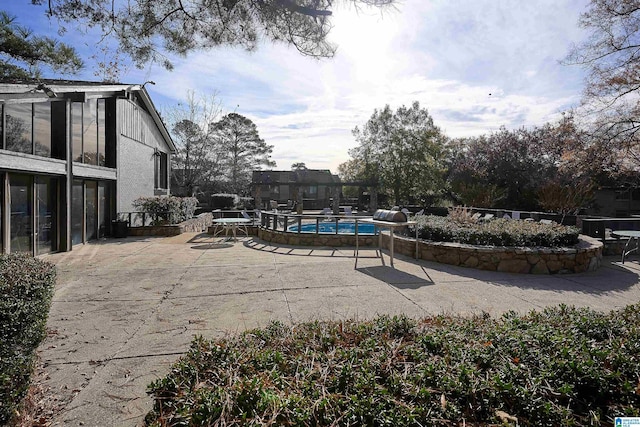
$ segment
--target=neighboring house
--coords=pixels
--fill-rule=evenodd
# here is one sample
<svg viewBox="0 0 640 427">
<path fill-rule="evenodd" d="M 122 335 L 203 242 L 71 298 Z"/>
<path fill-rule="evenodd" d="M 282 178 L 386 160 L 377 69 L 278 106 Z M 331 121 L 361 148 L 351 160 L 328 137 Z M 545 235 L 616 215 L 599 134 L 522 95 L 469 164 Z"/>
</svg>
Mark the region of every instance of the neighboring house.
<svg viewBox="0 0 640 427">
<path fill-rule="evenodd" d="M 268 209 L 272 200 L 281 205 L 290 204 L 294 201 L 302 201 L 305 209 L 322 209 L 330 206 L 331 200 L 339 197 L 342 185 L 338 176 L 333 174 L 328 170 L 301 169 L 303 170 L 285 171 L 253 171 L 252 178 L 252 192 L 257 207 Z"/>
<path fill-rule="evenodd" d="M 596 216 L 617 217 L 627 217 L 640 214 L 640 188 L 630 187 L 603 187 L 596 190 L 594 196 L 594 202 L 592 207 L 587 210 L 587 214 Z"/>
<path fill-rule="evenodd" d="M 132 203 L 137 197 L 169 194 L 169 164 L 175 147 L 144 86 L 137 84 L 108 84 L 73 81 L 46 80 L 35 82 L 0 81 L 0 179 L 2 183 L 0 211 L 0 250 L 5 253 L 22 251 L 37 255 L 50 252 L 71 250 L 73 246 L 110 234 L 111 222 L 118 212 L 133 211 Z"/>
</svg>

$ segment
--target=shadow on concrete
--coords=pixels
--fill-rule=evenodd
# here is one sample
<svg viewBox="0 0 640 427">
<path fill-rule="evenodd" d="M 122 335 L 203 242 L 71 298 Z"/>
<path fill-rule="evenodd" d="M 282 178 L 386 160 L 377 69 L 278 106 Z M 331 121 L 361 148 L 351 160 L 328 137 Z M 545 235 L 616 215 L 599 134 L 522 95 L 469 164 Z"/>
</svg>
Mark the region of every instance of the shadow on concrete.
<svg viewBox="0 0 640 427">
<path fill-rule="evenodd" d="M 205 232 L 196 235 L 191 238 L 186 242 L 189 243 L 207 243 L 212 241 L 215 237 L 212 235 Z"/>
<path fill-rule="evenodd" d="M 191 249 L 202 250 L 217 249 L 221 249 L 233 247 L 233 244 L 229 243 L 219 242 L 221 243 L 215 242 L 211 242 L 213 243 L 209 243 L 193 246 L 191 246 Z"/>
<path fill-rule="evenodd" d="M 603 260 L 601 267 L 597 271 L 570 274 L 542 275 L 507 273 L 475 269 L 432 262 L 415 263 L 425 265 L 428 269 L 458 277 L 477 280 L 491 283 L 495 285 L 507 287 L 515 287 L 526 290 L 544 290 L 556 292 L 573 292 L 597 295 L 626 290 L 636 285 L 640 279 L 640 264 L 626 261 L 624 265 L 609 258 Z M 406 262 L 411 262 L 407 258 Z"/>
<path fill-rule="evenodd" d="M 292 256 L 319 257 L 325 258 L 329 257 L 336 258 L 353 258 L 353 249 L 349 248 L 345 250 L 340 250 L 333 247 L 324 246 L 326 247 L 319 246 L 317 247 L 303 246 L 281 245 L 263 241 L 256 238 L 252 238 L 249 240 L 245 240 L 241 243 L 247 248 L 264 252 L 274 253 Z"/>
<path fill-rule="evenodd" d="M 572 292 L 597 295 L 630 289 L 640 281 L 640 261 L 634 259 L 626 260 L 624 265 L 620 263 L 617 256 L 605 257 L 600 268 L 593 272 L 553 275 L 542 275 L 507 273 L 482 270 L 422 260 L 416 260 L 409 256 L 395 255 L 398 260 L 421 267 L 427 278 L 422 278 L 408 273 L 396 270 L 388 266 L 368 267 L 358 268 L 356 263 L 356 270 L 373 277 L 400 289 L 414 289 L 437 282 L 447 282 L 447 279 L 442 279 L 442 275 L 450 275 L 456 278 L 482 281 L 505 287 L 535 290 L 545 290 L 555 292 Z M 354 259 L 353 248 L 315 247 L 303 247 L 275 244 L 253 237 L 242 242 L 244 246 L 251 249 L 294 256 L 329 257 Z M 427 271 L 432 271 L 437 280 L 432 279 Z M 371 258 L 368 256 L 362 256 L 358 258 Z"/>
<path fill-rule="evenodd" d="M 364 267 L 358 268 L 355 270 L 400 289 L 418 289 L 422 287 L 435 284 L 434 283 L 426 272 L 425 273 L 426 278 L 419 277 L 415 275 L 387 266 L 376 266 L 372 267 Z"/>
</svg>

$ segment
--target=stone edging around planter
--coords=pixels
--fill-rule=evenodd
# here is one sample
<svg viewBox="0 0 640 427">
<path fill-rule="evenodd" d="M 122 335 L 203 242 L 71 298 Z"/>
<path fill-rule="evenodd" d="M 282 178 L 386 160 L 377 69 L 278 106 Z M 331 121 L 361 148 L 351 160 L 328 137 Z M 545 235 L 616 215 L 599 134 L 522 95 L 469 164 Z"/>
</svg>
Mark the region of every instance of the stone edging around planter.
<svg viewBox="0 0 640 427">
<path fill-rule="evenodd" d="M 580 235 L 578 244 L 573 247 L 565 248 L 498 247 L 469 245 L 455 243 L 419 241 L 419 255 L 421 259 L 447 264 L 493 271 L 516 273 L 545 274 L 562 274 L 577 273 L 596 270 L 601 266 L 603 245 L 601 241 L 588 236 Z M 415 240 L 398 236 L 395 242 L 396 252 L 415 257 Z M 388 243 L 388 235 L 383 235 L 383 243 Z"/>
<path fill-rule="evenodd" d="M 201 232 L 206 230 L 212 224 L 213 216 L 211 213 L 203 213 L 195 217 L 177 224 L 139 227 L 133 227 L 129 229 L 129 235 L 134 236 L 176 236 L 186 232 Z"/>
<path fill-rule="evenodd" d="M 537 248 L 481 246 L 444 242 L 418 241 L 419 258 L 440 263 L 500 272 L 540 274 L 565 274 L 596 270 L 601 265 L 603 246 L 602 242 L 588 236 L 580 235 L 578 245 L 568 248 Z M 258 228 L 257 235 L 260 239 L 273 243 L 300 246 L 355 246 L 355 235 L 296 234 Z M 415 258 L 415 239 L 396 235 L 394 243 L 395 252 Z M 362 246 L 377 246 L 377 238 L 370 236 L 360 236 L 358 244 Z M 383 247 L 388 247 L 389 239 L 388 233 L 382 233 Z"/>
</svg>

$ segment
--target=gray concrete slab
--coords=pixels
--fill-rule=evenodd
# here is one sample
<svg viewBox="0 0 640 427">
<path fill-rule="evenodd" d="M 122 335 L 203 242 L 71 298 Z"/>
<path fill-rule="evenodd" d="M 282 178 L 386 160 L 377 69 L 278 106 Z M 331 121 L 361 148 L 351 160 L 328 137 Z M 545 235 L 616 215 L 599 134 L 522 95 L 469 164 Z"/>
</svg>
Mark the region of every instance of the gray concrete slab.
<svg viewBox="0 0 640 427">
<path fill-rule="evenodd" d="M 640 263 L 634 260 L 621 264 L 618 258 L 606 258 L 602 268 L 595 272 L 560 276 L 539 276 L 495 273 L 416 260 L 396 255 L 395 269 L 390 267 L 387 252 L 381 261 L 371 249 L 362 250 L 356 269 L 353 248 L 302 248 L 270 244 L 254 238 L 242 238 L 236 243 L 205 235 L 186 234 L 169 238 L 132 238 L 101 241 L 77 247 L 72 252 L 43 256 L 58 266 L 58 282 L 48 323 L 49 335 L 39 350 L 48 378 L 43 385 L 63 409 L 52 420 L 53 425 L 115 426 L 140 424 L 151 403 L 145 389 L 152 380 L 166 375 L 172 362 L 187 351 L 194 334 L 214 338 L 266 325 L 274 319 L 290 325 L 307 320 L 369 319 L 381 314 L 404 314 L 414 317 L 438 314 L 479 314 L 483 312 L 498 315 L 510 310 L 522 312 L 562 303 L 604 310 L 614 309 L 640 300 Z"/>
</svg>

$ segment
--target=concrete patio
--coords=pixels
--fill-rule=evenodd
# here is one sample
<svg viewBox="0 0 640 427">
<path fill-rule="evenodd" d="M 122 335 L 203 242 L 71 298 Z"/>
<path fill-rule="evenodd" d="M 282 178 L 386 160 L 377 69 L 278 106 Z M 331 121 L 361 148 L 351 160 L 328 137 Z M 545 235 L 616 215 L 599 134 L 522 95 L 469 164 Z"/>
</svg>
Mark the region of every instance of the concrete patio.
<svg viewBox="0 0 640 427">
<path fill-rule="evenodd" d="M 271 319 L 293 324 L 313 319 L 368 319 L 380 314 L 404 314 L 415 317 L 437 314 L 468 314 L 486 312 L 495 316 L 510 310 L 522 312 L 562 303 L 607 311 L 640 301 L 640 265 L 635 257 L 621 265 L 618 258 L 606 258 L 598 272 L 557 276 L 516 275 L 467 269 L 396 256 L 394 269 L 389 267 L 386 251 L 383 265 L 373 249 L 362 250 L 357 270 L 354 266 L 353 248 L 297 248 L 270 245 L 252 237 L 233 242 L 193 233 L 167 238 L 142 238 L 112 239 L 76 247 L 73 251 L 42 257 L 58 266 L 58 283 L 48 322 L 49 335 L 39 350 L 45 367 L 47 396 L 59 407 L 53 425 L 120 426 L 139 425 L 152 405 L 145 388 L 153 380 L 165 375 L 174 361 L 186 351 L 194 334 L 214 338 L 266 325 Z"/>
</svg>

